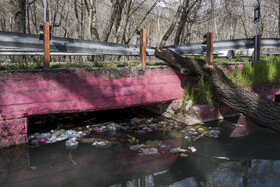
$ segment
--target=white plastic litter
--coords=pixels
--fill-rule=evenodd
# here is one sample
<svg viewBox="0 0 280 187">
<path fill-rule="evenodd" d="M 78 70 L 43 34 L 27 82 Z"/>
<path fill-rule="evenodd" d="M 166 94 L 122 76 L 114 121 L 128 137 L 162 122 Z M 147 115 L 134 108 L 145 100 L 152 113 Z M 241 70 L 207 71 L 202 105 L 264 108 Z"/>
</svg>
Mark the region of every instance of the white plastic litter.
<svg viewBox="0 0 280 187">
<path fill-rule="evenodd" d="M 187 148 L 193 153 L 197 151 L 195 147 L 191 146 Z"/>
<path fill-rule="evenodd" d="M 112 144 L 110 142 L 106 141 L 95 141 L 97 142 L 93 142 L 92 146 L 98 147 L 99 148 L 103 148 L 108 147 Z"/>
<path fill-rule="evenodd" d="M 129 149 L 135 151 L 140 149 L 145 145 L 143 144 L 136 144 L 138 145 L 133 145 L 129 146 Z"/>
<path fill-rule="evenodd" d="M 119 126 L 115 123 L 110 123 L 108 126 L 108 131 L 111 135 L 115 135 L 117 131 L 117 126 Z"/>
<path fill-rule="evenodd" d="M 78 145 L 80 143 L 76 141 L 76 138 L 72 138 L 68 140 L 65 142 L 65 145 L 68 147 L 74 147 Z"/>
<path fill-rule="evenodd" d="M 158 153 L 158 149 L 156 148 L 150 148 L 150 153 L 154 154 Z"/>
<path fill-rule="evenodd" d="M 233 126 L 238 127 L 244 127 L 244 125 L 240 124 L 233 123 Z"/>
</svg>

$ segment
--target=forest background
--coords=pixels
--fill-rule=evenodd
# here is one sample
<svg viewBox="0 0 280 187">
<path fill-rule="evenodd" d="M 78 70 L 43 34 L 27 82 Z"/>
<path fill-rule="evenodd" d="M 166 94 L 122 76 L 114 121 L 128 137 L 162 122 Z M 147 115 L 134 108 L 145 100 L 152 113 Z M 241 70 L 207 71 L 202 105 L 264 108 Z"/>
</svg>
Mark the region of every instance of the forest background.
<svg viewBox="0 0 280 187">
<path fill-rule="evenodd" d="M 280 0 L 172 0 L 47 0 L 47 18 L 52 26 L 52 36 L 117 43 L 128 44 L 136 44 L 137 36 L 137 31 L 141 28 L 147 28 L 148 32 L 147 38 L 148 46 L 157 46 L 168 30 L 171 23 L 175 22 L 176 26 L 166 44 L 167 45 L 193 43 L 203 41 L 203 36 L 211 30 L 214 34 L 214 41 L 242 38 L 252 38 L 255 34 L 255 25 L 253 21 L 254 11 L 255 6 L 259 1 L 261 8 L 261 16 L 259 24 L 259 31 L 263 38 L 276 37 L 280 37 Z M 1 0 L 0 5 L 0 30 L 34 34 L 39 34 L 40 26 L 44 19 L 43 12 L 44 5 L 43 0 Z"/>
</svg>

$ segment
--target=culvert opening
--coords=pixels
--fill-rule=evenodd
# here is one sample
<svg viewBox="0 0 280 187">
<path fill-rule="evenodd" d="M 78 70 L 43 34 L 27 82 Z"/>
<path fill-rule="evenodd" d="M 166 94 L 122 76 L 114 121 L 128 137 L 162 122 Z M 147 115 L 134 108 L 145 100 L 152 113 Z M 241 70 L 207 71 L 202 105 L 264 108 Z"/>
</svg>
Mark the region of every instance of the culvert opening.
<svg viewBox="0 0 280 187">
<path fill-rule="evenodd" d="M 137 144 L 141 142 L 152 141 L 164 138 L 170 138 L 172 137 L 170 132 L 166 130 L 168 126 L 177 127 L 182 126 L 182 124 L 173 120 L 169 120 L 158 115 L 140 108 L 127 108 L 125 109 L 118 109 L 102 111 L 82 113 L 53 114 L 34 116 L 29 119 L 28 136 L 28 144 L 32 147 L 36 147 L 45 144 L 53 144 L 51 143 L 61 142 L 65 144 L 67 148 L 72 148 L 76 146 L 80 143 L 91 143 L 93 146 L 102 147 L 110 146 L 114 144 L 120 145 L 122 143 Z"/>
<path fill-rule="evenodd" d="M 56 114 L 52 114 L 38 115 L 29 117 L 28 122 L 28 134 L 48 132 L 48 131 L 56 129 L 70 129 L 75 128 L 84 127 L 91 124 L 100 124 L 108 122 L 123 123 L 129 123 L 134 118 L 139 118 L 139 119 L 143 118 L 143 119 L 156 117 L 161 118 L 161 117 L 149 111 L 136 107 L 132 107 L 134 108 L 117 109 L 100 111 L 88 112 L 63 113 Z"/>
</svg>

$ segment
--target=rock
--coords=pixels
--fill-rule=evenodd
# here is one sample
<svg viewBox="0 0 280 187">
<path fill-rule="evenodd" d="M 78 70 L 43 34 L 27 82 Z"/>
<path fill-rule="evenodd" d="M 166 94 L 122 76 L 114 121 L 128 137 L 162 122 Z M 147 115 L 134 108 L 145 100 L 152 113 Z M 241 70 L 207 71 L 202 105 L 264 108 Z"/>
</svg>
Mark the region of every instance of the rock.
<svg viewBox="0 0 280 187">
<path fill-rule="evenodd" d="M 181 98 L 180 100 L 176 100 L 172 101 L 171 105 L 172 109 L 176 111 L 177 110 L 181 109 L 183 105 L 183 101 Z"/>
</svg>

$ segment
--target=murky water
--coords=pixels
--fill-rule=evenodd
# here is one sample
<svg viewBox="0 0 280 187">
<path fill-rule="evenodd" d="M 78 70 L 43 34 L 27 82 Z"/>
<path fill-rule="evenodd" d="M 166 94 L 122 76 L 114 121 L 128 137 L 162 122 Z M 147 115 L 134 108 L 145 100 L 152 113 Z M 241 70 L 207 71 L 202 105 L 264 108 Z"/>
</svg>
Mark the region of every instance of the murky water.
<svg viewBox="0 0 280 187">
<path fill-rule="evenodd" d="M 197 151 L 186 158 L 179 157 L 178 154 L 171 154 L 166 151 L 162 151 L 158 154 L 145 154 L 130 150 L 128 143 L 119 143 L 108 148 L 96 148 L 90 144 L 80 143 L 75 149 L 66 149 L 64 141 L 51 144 L 45 144 L 38 147 L 31 147 L 27 145 L 16 146 L 6 149 L 0 150 L 0 186 L 116 186 L 278 186 L 280 183 L 280 151 L 279 147 L 280 135 L 266 132 L 253 132 L 249 135 L 238 137 L 234 133 L 237 127 L 232 124 L 238 122 L 238 117 L 218 123 L 222 127 L 220 138 L 201 138 L 196 141 L 188 141 L 183 137 L 166 135 L 158 136 L 164 132 L 148 132 L 144 134 L 138 135 L 139 139 L 152 140 L 158 139 L 168 147 L 186 147 L 191 146 L 195 147 Z"/>
</svg>

